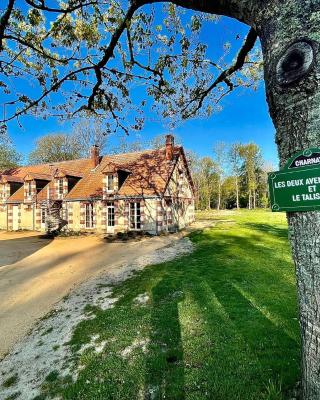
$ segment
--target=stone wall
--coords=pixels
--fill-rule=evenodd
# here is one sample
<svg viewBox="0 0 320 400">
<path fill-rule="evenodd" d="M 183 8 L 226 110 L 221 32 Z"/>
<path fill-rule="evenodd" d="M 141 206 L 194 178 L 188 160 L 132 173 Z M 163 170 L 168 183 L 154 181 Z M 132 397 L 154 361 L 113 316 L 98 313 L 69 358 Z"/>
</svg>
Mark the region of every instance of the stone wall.
<svg viewBox="0 0 320 400">
<path fill-rule="evenodd" d="M 18 207 L 19 209 L 20 217 L 20 221 L 19 228 L 17 229 L 29 230 L 33 230 L 35 227 L 35 223 L 34 204 L 22 204 L 17 206 L 13 206 L 13 208 Z M 15 213 L 13 210 L 13 219 L 15 219 Z M 13 221 L 13 230 L 15 226 L 15 221 Z"/>
<path fill-rule="evenodd" d="M 0 230 L 6 230 L 7 228 L 7 205 L 0 205 Z"/>
</svg>

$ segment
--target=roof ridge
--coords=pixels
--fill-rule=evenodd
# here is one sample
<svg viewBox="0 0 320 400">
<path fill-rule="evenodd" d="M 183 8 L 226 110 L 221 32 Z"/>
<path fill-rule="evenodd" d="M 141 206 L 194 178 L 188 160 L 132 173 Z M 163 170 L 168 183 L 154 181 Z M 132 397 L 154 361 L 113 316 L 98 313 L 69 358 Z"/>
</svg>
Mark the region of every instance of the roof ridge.
<svg viewBox="0 0 320 400">
<path fill-rule="evenodd" d="M 89 158 L 76 158 L 78 159 L 66 160 L 51 162 L 35 164 L 30 164 L 18 166 L 17 168 L 28 168 L 32 167 L 45 166 L 56 165 L 56 164 L 72 162 L 77 161 L 82 161 L 86 160 L 88 161 L 91 159 Z"/>
</svg>

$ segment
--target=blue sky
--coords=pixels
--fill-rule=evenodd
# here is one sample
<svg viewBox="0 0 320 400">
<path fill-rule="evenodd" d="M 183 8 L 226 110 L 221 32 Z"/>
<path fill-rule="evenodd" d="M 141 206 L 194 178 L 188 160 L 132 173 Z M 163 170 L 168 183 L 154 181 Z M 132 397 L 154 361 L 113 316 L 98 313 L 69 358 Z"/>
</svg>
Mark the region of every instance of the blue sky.
<svg viewBox="0 0 320 400">
<path fill-rule="evenodd" d="M 251 141 L 258 143 L 262 149 L 264 158 L 276 166 L 278 162 L 276 147 L 274 143 L 274 128 L 268 112 L 263 81 L 256 92 L 249 89 L 239 89 L 226 98 L 222 104 L 223 110 L 207 119 L 193 119 L 177 127 L 174 132 L 181 138 L 186 149 L 191 149 L 201 156 L 212 155 L 213 142 L 220 141 L 230 142 L 239 141 L 245 143 Z M 18 151 L 26 157 L 34 145 L 35 140 L 42 135 L 57 132 L 71 132 L 70 122 L 62 124 L 53 118 L 46 120 L 36 119 L 32 117 L 24 117 L 21 121 L 24 128 L 20 128 L 16 122 L 11 122 L 8 127 L 10 135 Z M 202 33 L 202 40 L 209 44 L 209 55 L 213 60 L 220 56 L 223 44 L 228 40 L 235 49 L 239 47 L 249 27 L 228 18 L 223 18 L 218 24 L 205 26 Z M 149 119 L 140 135 L 147 140 L 157 135 L 167 132 L 166 126 L 160 122 L 154 122 L 155 116 L 150 113 L 146 116 Z M 120 135 L 115 135 L 110 141 L 110 146 L 116 145 Z M 126 140 L 135 141 L 137 137 L 134 132 Z M 240 34 L 240 40 L 236 40 L 236 34 Z M 0 98 L 0 103 L 4 102 Z"/>
</svg>

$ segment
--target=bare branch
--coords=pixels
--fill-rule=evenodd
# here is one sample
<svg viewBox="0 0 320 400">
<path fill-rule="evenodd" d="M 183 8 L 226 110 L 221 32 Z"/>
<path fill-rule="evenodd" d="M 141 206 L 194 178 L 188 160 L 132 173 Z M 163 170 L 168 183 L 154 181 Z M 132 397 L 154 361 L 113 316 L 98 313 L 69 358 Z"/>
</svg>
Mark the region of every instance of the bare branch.
<svg viewBox="0 0 320 400">
<path fill-rule="evenodd" d="M 246 58 L 248 54 L 252 49 L 255 43 L 257 38 L 257 34 L 255 30 L 251 28 L 237 56 L 234 64 L 230 67 L 222 72 L 208 88 L 203 91 L 198 95 L 190 100 L 187 105 L 182 111 L 186 111 L 191 104 L 198 102 L 197 106 L 188 113 L 184 114 L 186 118 L 196 114 L 197 111 L 199 111 L 203 104 L 204 100 L 213 89 L 220 83 L 224 82 L 230 87 L 228 93 L 234 89 L 233 84 L 228 78 L 243 67 Z"/>
</svg>

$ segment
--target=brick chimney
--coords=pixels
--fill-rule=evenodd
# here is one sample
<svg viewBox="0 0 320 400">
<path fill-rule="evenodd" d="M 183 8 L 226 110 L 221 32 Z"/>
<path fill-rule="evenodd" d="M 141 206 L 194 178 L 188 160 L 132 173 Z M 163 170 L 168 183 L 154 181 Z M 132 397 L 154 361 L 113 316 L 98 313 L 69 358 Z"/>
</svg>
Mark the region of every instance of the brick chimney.
<svg viewBox="0 0 320 400">
<path fill-rule="evenodd" d="M 91 157 L 93 168 L 95 168 L 99 163 L 100 159 L 99 150 L 99 146 L 95 145 L 94 144 L 91 148 Z"/>
<path fill-rule="evenodd" d="M 167 160 L 171 161 L 173 158 L 174 140 L 174 136 L 170 134 L 169 134 L 167 135 L 166 136 L 166 160 Z"/>
</svg>

